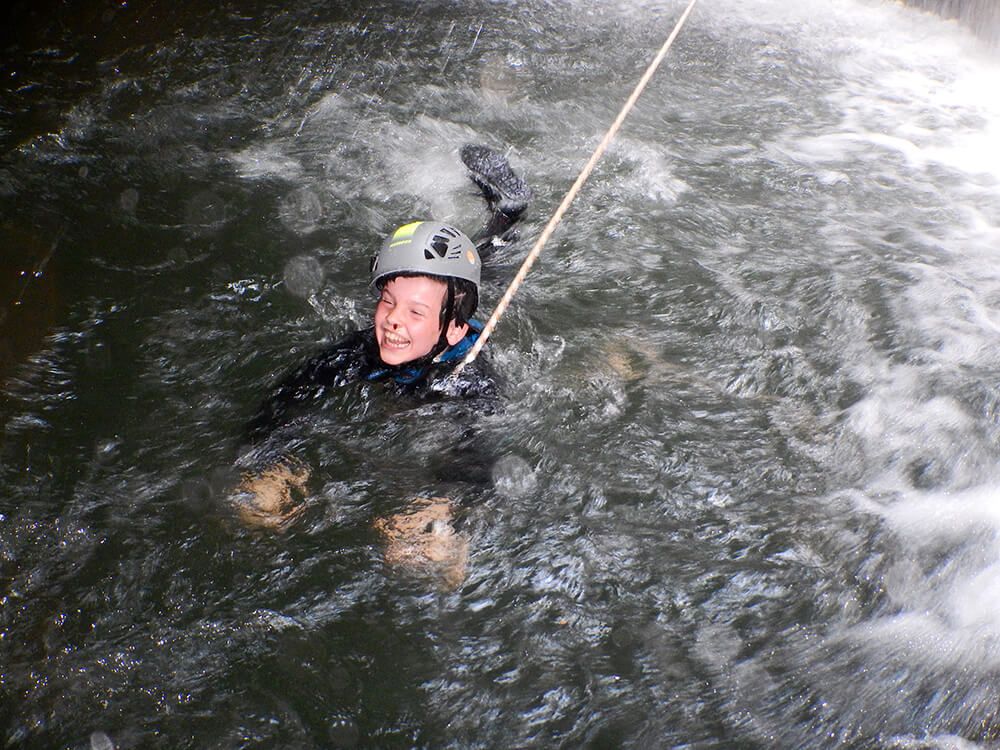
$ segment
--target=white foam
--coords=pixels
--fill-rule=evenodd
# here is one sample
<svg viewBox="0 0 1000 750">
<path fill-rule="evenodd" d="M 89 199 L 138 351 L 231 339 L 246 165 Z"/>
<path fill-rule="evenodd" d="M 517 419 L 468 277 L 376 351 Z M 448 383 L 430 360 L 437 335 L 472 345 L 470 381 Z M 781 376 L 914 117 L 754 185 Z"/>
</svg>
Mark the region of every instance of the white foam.
<svg viewBox="0 0 1000 750">
<path fill-rule="evenodd" d="M 397 146 L 385 153 L 386 187 L 396 191 L 418 196 L 429 205 L 432 217 L 443 221 L 456 220 L 460 213 L 457 196 L 468 189 L 468 179 L 457 154 L 458 147 L 474 137 L 463 127 L 425 115 L 421 115 L 405 126 L 386 127 L 386 134 Z"/>
<path fill-rule="evenodd" d="M 988 175 L 1000 181 L 1000 98 L 996 81 L 1000 80 L 1000 59 L 976 52 L 984 49 L 967 29 L 936 16 L 892 3 L 869 3 L 852 0 L 789 3 L 778 0 L 720 2 L 724 10 L 706 22 L 745 25 L 746 36 L 759 35 L 762 44 L 789 40 L 814 58 L 817 64 L 838 76 L 816 82 L 827 87 L 825 98 L 843 117 L 839 132 L 786 134 L 787 141 L 779 144 L 795 160 L 820 164 L 853 159 L 868 148 L 876 156 L 880 150 L 901 155 L 913 169 L 941 165 L 974 175 Z"/>
<path fill-rule="evenodd" d="M 632 139 L 619 138 L 611 152 L 623 157 L 635 165 L 628 187 L 654 201 L 672 205 L 687 187 L 685 183 L 674 175 L 671 160 L 672 155 L 662 145 L 646 143 Z"/>
<path fill-rule="evenodd" d="M 272 143 L 264 145 L 255 145 L 232 155 L 231 159 L 235 166 L 237 173 L 245 179 L 257 180 L 267 178 L 277 178 L 289 181 L 294 181 L 301 178 L 303 171 L 301 163 L 296 159 L 284 153 L 281 145 Z"/>
<path fill-rule="evenodd" d="M 959 492 L 916 492 L 907 494 L 901 500 L 879 510 L 894 531 L 909 542 L 919 548 L 938 546 L 941 542 L 954 543 L 976 536 L 979 532 L 986 531 L 995 536 L 994 542 L 1000 550 L 1000 485 L 994 486 L 982 486 Z M 1000 609 L 1000 599 L 996 600 Z"/>
<path fill-rule="evenodd" d="M 867 509 L 881 514 L 905 551 L 881 577 L 886 593 L 899 611 L 854 627 L 850 635 L 872 650 L 887 649 L 905 659 L 931 664 L 960 664 L 979 673 L 1000 668 L 1000 481 L 959 492 L 908 492 L 885 507 L 867 502 Z"/>
</svg>

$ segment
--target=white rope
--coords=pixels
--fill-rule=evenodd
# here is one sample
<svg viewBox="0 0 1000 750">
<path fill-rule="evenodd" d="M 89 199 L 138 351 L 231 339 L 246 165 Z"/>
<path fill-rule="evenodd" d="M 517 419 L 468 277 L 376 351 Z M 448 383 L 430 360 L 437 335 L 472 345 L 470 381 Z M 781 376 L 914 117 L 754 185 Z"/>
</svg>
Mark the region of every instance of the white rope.
<svg viewBox="0 0 1000 750">
<path fill-rule="evenodd" d="M 467 365 L 474 361 L 489 338 L 512 299 L 566 211 L 601 158 L 654 73 L 667 53 L 697 1 L 691 0 L 676 24 L 673 30 L 641 78 L 615 120 L 552 216 L 527 256 L 485 325 L 473 347 L 465 358 L 452 373 L 457 375 Z"/>
</svg>

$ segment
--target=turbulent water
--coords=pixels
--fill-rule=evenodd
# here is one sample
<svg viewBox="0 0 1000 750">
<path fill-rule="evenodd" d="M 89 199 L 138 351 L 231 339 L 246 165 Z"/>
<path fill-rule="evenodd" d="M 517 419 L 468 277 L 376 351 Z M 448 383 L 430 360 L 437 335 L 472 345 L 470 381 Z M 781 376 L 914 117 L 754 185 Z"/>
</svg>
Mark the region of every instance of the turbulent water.
<svg viewBox="0 0 1000 750">
<path fill-rule="evenodd" d="M 475 230 L 485 212 L 457 157 L 462 143 L 486 143 L 505 152 L 536 194 L 519 242 L 486 269 L 485 306 L 490 308 L 682 10 L 680 2 L 526 2 L 244 5 L 166 10 L 118 4 L 90 14 L 20 15 L 0 69 L 0 238 L 13 306 L 5 312 L 0 487 L 0 741 L 12 748 L 487 747 L 971 748 L 1000 742 L 1000 107 L 997 56 L 955 23 L 876 0 L 703 0 L 491 340 L 488 351 L 503 388 L 499 409 L 479 416 L 459 402 L 403 403 L 377 388 L 344 390 L 297 424 L 286 446 L 310 471 L 303 511 L 282 533 L 246 527 L 233 508 L 244 426 L 277 376 L 368 319 L 367 260 L 388 230 L 428 215 Z M 386 565 L 373 521 L 428 493 L 460 500 L 469 548 L 468 577 L 454 592 Z"/>
</svg>

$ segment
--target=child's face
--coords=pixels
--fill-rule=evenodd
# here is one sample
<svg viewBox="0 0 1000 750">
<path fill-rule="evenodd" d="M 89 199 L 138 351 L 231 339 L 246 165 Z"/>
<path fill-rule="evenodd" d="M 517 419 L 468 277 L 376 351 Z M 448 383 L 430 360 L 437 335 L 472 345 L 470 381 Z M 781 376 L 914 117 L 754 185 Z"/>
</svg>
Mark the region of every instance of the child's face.
<svg viewBox="0 0 1000 750">
<path fill-rule="evenodd" d="M 398 365 L 418 359 L 430 353 L 438 341 L 441 333 L 440 318 L 447 291 L 446 283 L 438 279 L 422 276 L 393 278 L 383 286 L 374 314 L 374 327 L 381 360 L 388 365 Z M 450 321 L 446 333 L 448 344 L 454 344 L 463 337 L 467 326 L 456 326 Z"/>
</svg>

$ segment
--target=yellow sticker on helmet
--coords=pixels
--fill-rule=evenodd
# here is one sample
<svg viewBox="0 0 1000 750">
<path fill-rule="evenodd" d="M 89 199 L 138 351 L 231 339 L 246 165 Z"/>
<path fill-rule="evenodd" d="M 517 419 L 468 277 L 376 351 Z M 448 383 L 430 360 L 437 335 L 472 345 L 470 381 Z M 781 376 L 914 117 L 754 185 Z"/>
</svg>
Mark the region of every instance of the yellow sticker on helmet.
<svg viewBox="0 0 1000 750">
<path fill-rule="evenodd" d="M 467 250 L 466 255 L 467 259 L 470 264 L 475 265 L 476 261 L 475 256 L 471 250 Z"/>
<path fill-rule="evenodd" d="M 404 244 L 410 240 L 414 234 L 418 226 L 424 222 L 420 221 L 415 221 L 398 228 L 394 233 L 388 247 L 393 247 L 399 244 Z"/>
</svg>

